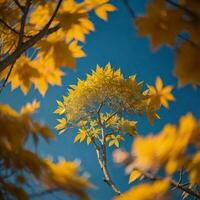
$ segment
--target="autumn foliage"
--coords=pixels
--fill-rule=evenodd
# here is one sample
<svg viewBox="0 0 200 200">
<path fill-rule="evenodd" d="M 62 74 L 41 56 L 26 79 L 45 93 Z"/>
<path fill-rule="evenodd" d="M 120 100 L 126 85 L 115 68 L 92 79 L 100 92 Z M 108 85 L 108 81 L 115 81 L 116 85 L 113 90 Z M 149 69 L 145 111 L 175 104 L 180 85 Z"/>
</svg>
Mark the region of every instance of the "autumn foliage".
<svg viewBox="0 0 200 200">
<path fill-rule="evenodd" d="M 200 11 L 199 13 L 200 2 L 197 0 L 188 1 L 190 0 L 181 0 L 177 2 L 169 0 L 152 0 L 147 7 L 147 12 L 145 16 L 140 16 L 135 20 L 135 24 L 138 30 L 139 35 L 144 36 L 150 36 L 152 49 L 155 49 L 165 44 L 171 47 L 176 47 L 175 73 L 179 80 L 179 85 L 182 86 L 186 84 L 191 83 L 194 87 L 200 85 L 200 73 L 199 66 L 200 60 L 197 52 L 199 51 L 200 45 L 200 41 L 199 37 L 200 31 L 199 27 L 200 25 Z M 181 41 L 177 42 L 178 38 Z"/>
<path fill-rule="evenodd" d="M 192 192 L 195 191 L 195 187 L 199 184 L 200 180 L 199 172 L 200 164 L 200 153 L 199 149 L 200 145 L 199 143 L 200 131 L 200 124 L 190 112 L 180 119 L 178 127 L 172 124 L 166 124 L 159 134 L 153 135 L 149 135 L 145 137 L 138 136 L 134 141 L 130 154 L 124 151 L 120 150 L 116 150 L 113 155 L 114 161 L 119 164 L 126 164 L 126 171 L 130 176 L 129 183 L 133 182 L 140 178 L 144 178 L 145 177 L 154 180 L 159 183 L 162 178 L 163 180 L 163 186 L 164 188 L 163 193 L 166 194 L 171 185 L 178 188 L 180 183 L 180 185 L 183 189 L 182 196 L 184 200 L 188 196 L 187 189 L 188 186 Z M 152 200 L 153 199 L 161 195 L 159 191 L 160 187 L 159 184 L 152 186 L 148 183 L 149 184 L 145 183 L 135 187 L 131 190 L 120 197 L 115 199 L 129 199 L 129 196 L 136 195 L 138 199 L 144 199 L 144 195 L 152 196 Z M 189 182 L 185 185 L 181 183 L 172 179 L 178 175 L 188 181 Z M 162 177 L 158 175 L 160 171 L 164 171 L 164 175 Z M 155 195 L 151 195 L 152 193 L 152 187 L 155 187 Z M 193 195 L 199 198 L 198 192 L 194 193 Z M 139 192 L 146 188 L 144 194 Z M 191 152 L 191 147 L 192 145 L 195 151 Z M 168 198 L 169 200 L 169 193 Z"/>
<path fill-rule="evenodd" d="M 126 78 L 119 69 L 114 68 L 109 62 L 105 67 L 98 66 L 85 76 L 85 80 L 78 79 L 76 84 L 69 86 L 62 99 L 57 97 L 57 108 L 54 112 L 58 122 L 55 128 L 60 135 L 73 130 L 74 138 L 74 143 L 83 142 L 94 147 L 104 181 L 115 193 L 114 200 L 167 200 L 176 198 L 173 192 L 178 190 L 182 199 L 191 198 L 200 199 L 200 121 L 190 112 L 181 117 L 178 124 L 166 124 L 159 133 L 144 136 L 138 132 L 137 125 L 141 122 L 132 118 L 142 116 L 148 120 L 150 125 L 154 125 L 156 121 L 163 118 L 158 113 L 161 108 L 169 108 L 169 102 L 176 101 L 172 91 L 174 86 L 164 84 L 162 79 L 158 75 L 153 85 L 138 80 L 135 75 L 131 75 Z M 83 48 L 86 42 L 86 36 L 95 31 L 95 21 L 91 21 L 90 14 L 92 13 L 102 20 L 107 22 L 109 13 L 116 11 L 115 1 L 109 0 L 53 0 L 49 1 L 41 0 L 0 0 L 0 96 L 5 86 L 10 83 L 12 91 L 19 87 L 25 96 L 33 86 L 44 97 L 50 85 L 62 86 L 62 78 L 65 74 L 65 67 L 75 69 L 77 60 L 87 55 Z M 24 200 L 63 190 L 66 195 L 74 195 L 81 199 L 89 199 L 86 191 L 94 186 L 79 172 L 79 163 L 66 161 L 63 157 L 56 163 L 53 159 L 42 157 L 36 150 L 39 142 L 42 138 L 48 142 L 57 137 L 49 127 L 33 119 L 34 114 L 40 106 L 39 101 L 34 100 L 25 105 L 18 111 L 5 104 L 0 104 L 0 200 L 15 199 Z M 152 50 L 156 52 L 162 45 L 166 45 L 175 51 L 174 69 L 173 73 L 178 78 L 178 86 L 182 87 L 189 83 L 197 90 L 200 84 L 200 58 L 199 54 L 200 44 L 200 0 L 152 0 L 147 3 L 145 14 L 136 13 L 128 0 L 119 0 L 125 7 L 130 15 L 139 36 L 148 36 Z M 121 191 L 111 176 L 109 171 L 107 150 L 111 146 L 117 149 L 113 153 L 114 162 L 125 166 L 125 171 L 129 176 L 129 183 L 136 184 L 127 192 Z M 126 141 L 133 138 L 133 143 L 130 152 L 120 149 Z M 33 148 L 29 148 L 28 142 L 32 143 Z"/>
<path fill-rule="evenodd" d="M 46 141 L 52 140 L 55 136 L 48 127 L 33 120 L 31 116 L 40 106 L 39 102 L 33 101 L 33 103 L 29 103 L 23 107 L 21 109 L 19 113 L 17 112 L 7 105 L 0 105 L 0 120 L 1 134 L 0 147 L 1 175 L 0 177 L 1 199 L 22 199 L 24 200 L 29 199 L 28 193 L 24 188 L 26 187 L 30 189 L 30 184 L 34 184 L 35 181 L 29 179 L 32 177 L 37 180 L 37 183 L 40 184 L 43 189 L 63 189 L 65 192 L 75 194 L 86 200 L 86 196 L 83 191 L 85 188 L 90 186 L 86 179 L 77 175 L 78 163 L 71 163 L 61 159 L 57 164 L 48 159 L 41 158 L 38 154 L 31 151 L 26 147 L 27 140 L 32 139 L 36 147 L 40 136 L 42 136 Z M 16 135 L 12 133 L 17 133 L 17 138 Z"/>
<path fill-rule="evenodd" d="M 85 56 L 85 52 L 82 50 L 82 46 L 79 42 L 84 43 L 86 35 L 95 30 L 95 27 L 92 21 L 90 21 L 88 14 L 93 11 L 99 17 L 103 20 L 107 20 L 107 12 L 117 10 L 114 6 L 110 4 L 108 0 L 100 0 L 96 1 L 90 0 L 86 0 L 80 3 L 73 0 L 68 0 L 64 1 L 57 12 L 56 11 L 56 6 L 60 3 L 54 0 L 48 2 L 36 0 L 31 5 L 31 1 L 22 1 L 20 6 L 24 6 L 29 10 L 31 6 L 30 14 L 25 17 L 29 18 L 20 26 L 21 14 L 19 7 L 13 3 L 13 1 L 2 0 L 0 10 L 2 17 L 3 23 L 0 23 L 1 37 L 0 59 L 9 54 L 13 55 L 20 48 L 21 50 L 18 39 L 18 35 L 23 27 L 23 39 L 24 45 L 27 44 L 27 47 L 23 47 L 22 55 L 19 55 L 12 73 L 8 78 L 8 82 L 11 82 L 11 89 L 13 90 L 18 87 L 20 87 L 24 94 L 27 94 L 32 84 L 44 96 L 49 85 L 61 85 L 61 78 L 64 74 L 61 69 L 61 67 L 66 67 L 74 69 L 76 65 L 76 59 Z M 1 79 L 5 78 L 9 72 L 9 68 L 7 64 L 1 68 Z M 46 27 L 49 28 L 46 32 L 45 37 L 37 38 Z M 54 12 L 57 14 L 50 24 L 48 24 Z M 29 46 L 28 45 L 33 39 L 37 40 L 33 45 Z M 13 17 L 7 14 L 12 13 Z M 32 49 L 27 53 L 28 48 Z M 11 28 L 12 26 L 16 29 Z"/>
</svg>

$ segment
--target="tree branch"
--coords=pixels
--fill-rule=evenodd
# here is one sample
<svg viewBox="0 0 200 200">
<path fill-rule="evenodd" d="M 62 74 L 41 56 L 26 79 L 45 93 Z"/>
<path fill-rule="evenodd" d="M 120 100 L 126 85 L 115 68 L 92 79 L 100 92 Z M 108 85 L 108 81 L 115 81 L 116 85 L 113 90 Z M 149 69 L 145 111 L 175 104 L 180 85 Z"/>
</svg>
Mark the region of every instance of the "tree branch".
<svg viewBox="0 0 200 200">
<path fill-rule="evenodd" d="M 101 128 L 101 133 L 102 137 L 101 140 L 101 144 L 100 148 L 95 148 L 97 156 L 97 157 L 99 164 L 104 176 L 104 180 L 107 184 L 107 185 L 111 187 L 114 192 L 118 195 L 122 194 L 121 193 L 117 186 L 116 186 L 114 182 L 113 182 L 108 170 L 107 166 L 107 162 L 106 145 L 106 136 L 104 132 L 104 126 L 101 121 L 100 113 L 100 109 L 99 108 L 97 113 L 98 117 L 98 122 Z"/>
<path fill-rule="evenodd" d="M 171 178 L 169 179 L 171 186 L 172 186 L 177 188 L 189 194 L 198 199 L 200 199 L 200 194 L 187 187 L 186 187 L 178 182 Z M 150 174 L 152 173 L 142 171 L 139 169 L 135 169 L 141 172 L 144 176 L 153 181 L 157 180 L 161 180 L 164 178 L 162 177 L 157 176 L 155 175 Z"/>
<path fill-rule="evenodd" d="M 175 7 L 184 11 L 195 19 L 198 20 L 199 20 L 199 17 L 194 13 L 190 10 L 183 6 L 171 0 L 164 0 L 168 3 Z M 130 5 L 128 1 L 129 0 L 121 0 L 125 7 L 126 7 L 127 11 L 133 20 L 137 18 L 137 15 L 136 15 L 134 10 L 133 9 Z M 198 44 L 195 43 L 195 42 L 188 38 L 183 36 L 182 34 L 178 34 L 177 37 L 178 37 L 185 41 L 190 43 L 198 48 L 200 48 Z"/>
<path fill-rule="evenodd" d="M 133 19 L 136 18 L 136 15 L 134 11 L 131 7 L 129 3 L 129 0 L 121 0 L 124 5 L 126 8 L 128 12 L 132 19 L 133 17 Z"/>
<path fill-rule="evenodd" d="M 1 87 L 0 88 L 0 95 L 2 93 L 3 89 L 6 85 L 9 78 L 13 69 L 15 62 L 13 63 L 12 64 L 6 77 Z"/>
<path fill-rule="evenodd" d="M 19 34 L 19 32 L 16 32 L 18 31 L 13 28 L 2 19 L 0 19 L 0 23 L 1 23 L 10 30 L 14 33 L 17 34 Z"/>
<path fill-rule="evenodd" d="M 18 0 L 14 0 L 15 4 L 19 7 L 17 8 L 20 8 L 23 13 L 24 11 L 24 7 L 20 4 Z"/>
<path fill-rule="evenodd" d="M 189 184 L 182 184 L 180 183 L 182 179 L 182 169 L 180 175 L 179 180 L 178 182 L 172 178 L 169 178 L 169 179 L 171 186 L 177 188 L 181 190 L 198 199 L 200 199 L 200 193 L 199 193 L 195 191 L 194 191 L 188 187 L 184 186 Z M 134 170 L 136 170 L 140 172 L 143 176 L 153 181 L 159 180 L 163 180 L 163 177 L 162 177 L 155 175 L 151 174 L 150 172 L 142 171 L 142 170 L 138 168 L 134 168 Z M 123 165 L 127 166 L 132 163 L 134 158 L 130 155 L 129 155 L 126 160 L 122 163 Z"/>
<path fill-rule="evenodd" d="M 18 47 L 23 43 L 24 33 L 26 22 L 27 17 L 28 15 L 29 9 L 31 5 L 31 0 L 27 0 L 26 3 L 23 14 L 21 20 L 21 22 L 19 34 Z"/>
<path fill-rule="evenodd" d="M 191 16 L 195 19 L 199 20 L 199 19 L 198 15 L 197 15 L 189 9 L 184 6 L 181 5 L 172 0 L 165 0 L 167 3 L 177 8 L 182 10 L 186 13 Z"/>
<path fill-rule="evenodd" d="M 15 50 L 12 54 L 8 55 L 5 59 L 0 62 L 0 72 L 1 72 L 7 67 L 18 59 L 21 55 L 23 53 L 29 48 L 31 47 L 45 36 L 50 34 L 56 31 L 60 28 L 60 26 L 59 24 L 51 28 L 48 27 L 52 24 L 51 23 L 55 17 L 62 2 L 62 0 L 59 0 L 59 1 L 53 14 L 49 21 L 40 32 L 32 37 L 27 41 L 23 43 L 17 48 Z"/>
<path fill-rule="evenodd" d="M 117 195 L 120 195 L 121 193 L 120 191 L 112 180 L 108 170 L 107 167 L 106 161 L 101 157 L 101 153 L 99 148 L 98 150 L 96 147 L 97 160 L 98 159 L 99 164 L 104 176 L 104 180 L 112 189 Z"/>
<path fill-rule="evenodd" d="M 51 193 L 60 191 L 60 189 L 58 188 L 51 188 L 53 189 L 48 189 L 35 193 L 30 194 L 29 197 L 34 198 L 38 197 Z"/>
<path fill-rule="evenodd" d="M 118 114 L 119 110 L 117 110 L 117 111 L 111 114 L 104 122 L 106 123 L 113 117 Z"/>
<path fill-rule="evenodd" d="M 17 48 L 20 47 L 21 44 L 23 43 L 24 33 L 26 22 L 26 20 L 28 15 L 29 9 L 31 5 L 31 0 L 27 0 L 26 3 L 26 5 L 24 9 L 23 16 L 22 14 L 20 29 L 19 36 Z M 0 95 L 2 91 L 4 87 L 5 87 L 8 80 L 11 74 L 14 67 L 15 61 L 11 64 L 11 66 L 5 80 L 4 80 L 3 84 L 0 88 Z"/>
</svg>

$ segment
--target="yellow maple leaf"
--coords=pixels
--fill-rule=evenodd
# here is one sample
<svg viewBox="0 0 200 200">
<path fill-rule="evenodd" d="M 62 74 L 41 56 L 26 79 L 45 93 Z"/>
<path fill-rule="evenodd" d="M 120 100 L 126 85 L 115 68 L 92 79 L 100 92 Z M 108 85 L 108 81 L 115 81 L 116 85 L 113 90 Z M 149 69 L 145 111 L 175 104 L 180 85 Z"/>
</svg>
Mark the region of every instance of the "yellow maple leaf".
<svg viewBox="0 0 200 200">
<path fill-rule="evenodd" d="M 35 26 L 35 28 L 39 30 L 40 29 L 47 24 L 50 18 L 53 13 L 54 8 L 56 4 L 55 5 L 55 1 L 48 1 L 50 2 L 45 2 L 45 4 L 40 5 L 36 6 L 34 10 L 31 12 L 30 17 L 30 24 Z M 55 24 L 55 22 L 54 21 L 51 25 L 51 26 Z"/>
<path fill-rule="evenodd" d="M 54 65 L 54 61 L 52 57 L 51 56 L 47 56 L 44 58 L 39 54 L 37 59 L 35 61 L 34 59 L 34 64 L 35 68 L 38 68 L 40 75 L 39 77 L 33 78 L 33 82 L 35 86 L 42 95 L 44 96 L 48 88 L 48 84 L 61 86 L 60 85 L 62 84 L 61 76 L 62 77 L 64 73 L 58 68 L 55 68 Z"/>
<path fill-rule="evenodd" d="M 37 110 L 40 106 L 40 102 L 35 100 L 31 103 L 28 103 L 24 106 L 21 108 L 20 113 L 23 114 L 31 114 Z"/>
<path fill-rule="evenodd" d="M 183 14 L 183 11 L 179 9 L 176 10 L 168 8 L 165 1 L 163 0 L 154 0 L 148 5 L 147 12 L 147 16 L 142 16 L 137 19 L 136 19 L 135 23 L 138 29 L 139 35 L 144 36 L 150 36 L 151 38 L 151 42 L 152 48 L 156 48 L 160 46 L 161 44 L 165 43 L 169 45 L 169 46 L 173 46 L 175 43 L 177 35 L 178 34 L 183 31 L 185 27 L 184 26 L 185 24 L 182 18 Z"/>
<path fill-rule="evenodd" d="M 85 35 L 92 31 L 94 31 L 94 27 L 93 23 L 89 20 L 87 11 L 86 11 L 82 5 L 73 0 L 67 0 L 65 1 L 64 1 L 56 17 L 56 22 L 57 20 L 60 24 L 63 31 L 66 35 L 66 39 L 68 42 L 74 39 L 84 42 L 85 40 Z"/>
<path fill-rule="evenodd" d="M 198 151 L 193 157 L 190 163 L 188 168 L 189 170 L 189 175 L 190 183 L 193 184 L 199 184 L 200 182 L 200 177 L 199 173 L 200 165 L 200 151 Z"/>
<path fill-rule="evenodd" d="M 200 60 L 198 47 L 196 47 L 188 42 L 182 42 L 177 52 L 176 59 L 176 64 L 175 73 L 179 80 L 179 85 L 182 86 L 187 85 L 185 84 L 190 83 L 195 87 L 200 85 Z"/>
<path fill-rule="evenodd" d="M 48 84 L 61 86 L 61 78 L 64 74 L 59 68 L 55 68 L 54 65 L 54 61 L 52 57 L 48 56 L 44 58 L 39 55 L 41 54 L 38 54 L 38 58 L 34 60 L 30 60 L 29 58 L 24 55 L 23 55 L 18 59 L 13 68 L 13 70 L 9 78 L 8 82 L 11 82 L 11 89 L 13 90 L 19 87 L 20 87 L 24 94 L 27 94 L 32 84 L 36 85 L 35 86 L 44 97 L 48 87 Z M 1 74 L 0 79 L 4 79 L 7 75 L 10 68 L 6 68 Z"/>
<path fill-rule="evenodd" d="M 22 55 L 16 62 L 14 66 L 11 74 L 9 78 L 8 82 L 11 82 L 11 90 L 13 90 L 19 87 L 20 87 L 24 94 L 27 94 L 30 88 L 32 83 L 33 83 L 33 79 L 37 78 L 40 76 L 40 72 L 39 72 L 37 67 L 36 69 L 33 63 L 29 58 L 24 55 Z M 1 75 L 1 79 L 5 78 L 7 76 L 9 69 L 10 68 L 6 68 L 2 73 Z"/>
<path fill-rule="evenodd" d="M 82 49 L 82 47 L 78 45 L 77 41 L 72 41 L 69 43 L 66 42 L 64 34 L 61 30 L 58 31 L 50 35 L 46 38 L 40 41 L 36 46 L 39 48 L 40 52 L 40 56 L 45 58 L 46 57 L 51 57 L 52 62 L 54 62 L 50 64 L 52 65 L 56 68 L 63 66 L 66 66 L 71 68 L 75 68 L 76 64 L 76 62 L 75 58 L 78 58 L 86 56 Z"/>
<path fill-rule="evenodd" d="M 149 92 L 152 97 L 152 102 L 153 100 L 152 104 L 156 107 L 155 108 L 159 107 L 160 104 L 167 108 L 169 107 L 168 105 L 168 101 L 174 101 L 175 99 L 173 95 L 171 93 L 171 89 L 172 91 L 173 87 L 169 85 L 164 87 L 163 88 L 163 83 L 161 78 L 159 77 L 156 78 L 155 87 L 148 85 Z"/>
<path fill-rule="evenodd" d="M 140 172 L 137 170 L 133 170 L 130 175 L 129 179 L 129 183 L 131 183 L 135 181 L 137 179 L 142 175 L 141 172 Z"/>
<path fill-rule="evenodd" d="M 141 200 L 146 200 L 146 199 L 150 200 L 154 200 L 158 198 L 163 200 L 167 200 L 168 198 L 167 192 L 170 185 L 168 180 L 166 179 L 167 180 L 163 180 L 152 182 L 154 183 L 149 183 L 139 184 L 139 185 L 134 187 L 128 191 L 123 194 L 122 194 L 117 197 L 113 199 L 115 200 L 134 200 L 132 199 Z"/>
<path fill-rule="evenodd" d="M 62 118 L 57 120 L 59 122 L 58 126 L 57 124 L 55 128 L 58 130 L 59 130 L 60 135 L 61 134 L 65 131 L 66 131 L 66 126 L 67 122 L 65 118 Z"/>
<path fill-rule="evenodd" d="M 88 9 L 92 10 L 94 9 L 96 15 L 100 18 L 106 21 L 108 19 L 107 12 L 112 12 L 116 10 L 117 8 L 113 5 L 109 3 L 109 0 L 85 0 L 86 5 L 88 8 Z"/>
<path fill-rule="evenodd" d="M 91 185 L 87 180 L 86 178 L 82 176 L 78 176 L 78 170 L 79 164 L 74 162 L 68 162 L 61 158 L 58 163 L 54 163 L 50 160 L 46 160 L 47 168 L 43 175 L 42 177 L 41 175 L 41 179 L 45 186 L 49 188 L 53 188 L 57 187 L 62 188 L 62 190 L 69 194 L 75 194 L 80 197 L 79 198 L 83 200 L 87 200 L 89 199 L 87 195 L 85 194 L 84 189 L 91 187 Z"/>
</svg>

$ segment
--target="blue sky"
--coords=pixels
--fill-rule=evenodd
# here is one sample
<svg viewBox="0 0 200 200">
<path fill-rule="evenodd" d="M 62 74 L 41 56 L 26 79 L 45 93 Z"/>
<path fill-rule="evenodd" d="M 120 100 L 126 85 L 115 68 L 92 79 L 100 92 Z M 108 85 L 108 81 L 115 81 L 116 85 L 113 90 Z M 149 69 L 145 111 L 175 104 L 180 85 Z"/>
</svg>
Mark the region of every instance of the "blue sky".
<svg viewBox="0 0 200 200">
<path fill-rule="evenodd" d="M 159 132 L 165 123 L 177 123 L 180 116 L 190 111 L 198 118 L 200 118 L 200 108 L 197 106 L 200 101 L 200 89 L 194 90 L 190 85 L 180 89 L 177 88 L 177 79 L 173 76 L 174 64 L 175 50 L 164 46 L 157 51 L 152 52 L 148 38 L 142 38 L 137 35 L 131 19 L 123 5 L 118 1 L 113 1 L 118 8 L 118 11 L 110 14 L 108 22 L 104 22 L 93 15 L 90 16 L 96 27 L 96 31 L 87 36 L 87 40 L 83 47 L 87 57 L 78 60 L 76 70 L 63 69 L 66 74 L 62 82 L 62 87 L 54 87 L 50 86 L 44 98 L 40 96 L 38 92 L 32 88 L 28 95 L 24 96 L 22 92 L 18 89 L 10 93 L 10 84 L 6 87 L 0 97 L 1 103 L 6 103 L 18 110 L 22 105 L 35 99 L 41 101 L 41 107 L 34 117 L 37 120 L 48 124 L 57 135 L 55 127 L 57 116 L 52 113 L 56 108 L 56 100 L 61 100 L 62 96 L 66 94 L 68 85 L 76 83 L 78 77 L 85 80 L 86 74 L 96 67 L 96 64 L 103 66 L 109 62 L 115 68 L 120 68 L 123 74 L 127 77 L 133 74 L 137 75 L 138 80 L 144 80 L 145 83 L 153 84 L 157 76 L 161 77 L 165 84 L 171 84 L 175 88 L 173 93 L 177 101 L 170 104 L 170 110 L 161 109 L 160 113 L 161 119 L 155 122 L 154 126 L 150 125 L 144 117 L 138 120 L 138 132 L 144 135 L 150 132 Z M 50 155 L 56 159 L 62 156 L 68 160 L 72 160 L 76 159 L 81 160 L 81 170 L 90 174 L 90 180 L 96 187 L 96 189 L 90 190 L 89 193 L 92 199 L 99 200 L 105 199 L 106 200 L 112 199 L 114 194 L 103 181 L 101 171 L 98 164 L 94 149 L 90 145 L 89 147 L 85 144 L 73 144 L 74 132 L 69 132 L 62 135 L 58 135 L 55 141 L 48 145 L 42 140 L 38 148 L 40 155 L 45 156 Z M 128 184 L 128 178 L 124 173 L 124 169 L 113 164 L 110 155 L 113 149 L 111 149 L 108 156 L 109 166 L 113 179 L 123 192 L 132 186 Z M 148 1 L 143 0 L 139 1 L 134 1 L 132 5 L 137 14 L 144 11 L 144 4 Z M 122 144 L 122 147 L 129 150 L 132 142 L 130 138 Z M 47 196 L 39 199 L 55 199 Z"/>
</svg>

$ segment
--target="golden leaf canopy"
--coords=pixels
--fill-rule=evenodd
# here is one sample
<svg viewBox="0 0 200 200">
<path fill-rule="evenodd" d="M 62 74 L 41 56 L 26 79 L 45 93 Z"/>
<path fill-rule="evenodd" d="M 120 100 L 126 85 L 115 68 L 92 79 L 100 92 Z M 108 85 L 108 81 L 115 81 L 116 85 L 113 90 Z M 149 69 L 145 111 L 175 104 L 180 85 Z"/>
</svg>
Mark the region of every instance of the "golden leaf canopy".
<svg viewBox="0 0 200 200">
<path fill-rule="evenodd" d="M 57 101 L 58 107 L 54 113 L 63 117 L 59 119 L 56 128 L 61 134 L 71 128 L 78 127 L 78 132 L 75 137 L 74 142 L 86 140 L 87 144 L 90 144 L 92 140 L 100 140 L 101 126 L 102 124 L 107 131 L 106 140 L 109 146 L 116 145 L 114 146 L 119 147 L 120 141 L 123 141 L 126 134 L 133 136 L 137 135 L 136 127 L 137 123 L 136 121 L 124 118 L 122 114 L 142 115 L 146 114 L 149 121 L 153 123 L 154 119 L 159 117 L 156 112 L 160 109 L 161 105 L 168 106 L 168 101 L 175 100 L 171 93 L 172 87 L 168 86 L 164 87 L 161 79 L 156 81 L 156 87 L 148 85 L 148 90 L 142 90 L 142 82 L 136 82 L 136 76 L 131 76 L 125 79 L 118 68 L 118 70 L 113 70 L 109 62 L 104 68 L 97 65 L 96 70 L 93 70 L 91 74 L 87 74 L 86 80 L 82 80 L 78 79 L 77 85 L 70 85 L 67 96 L 63 96 L 63 101 Z"/>
</svg>

